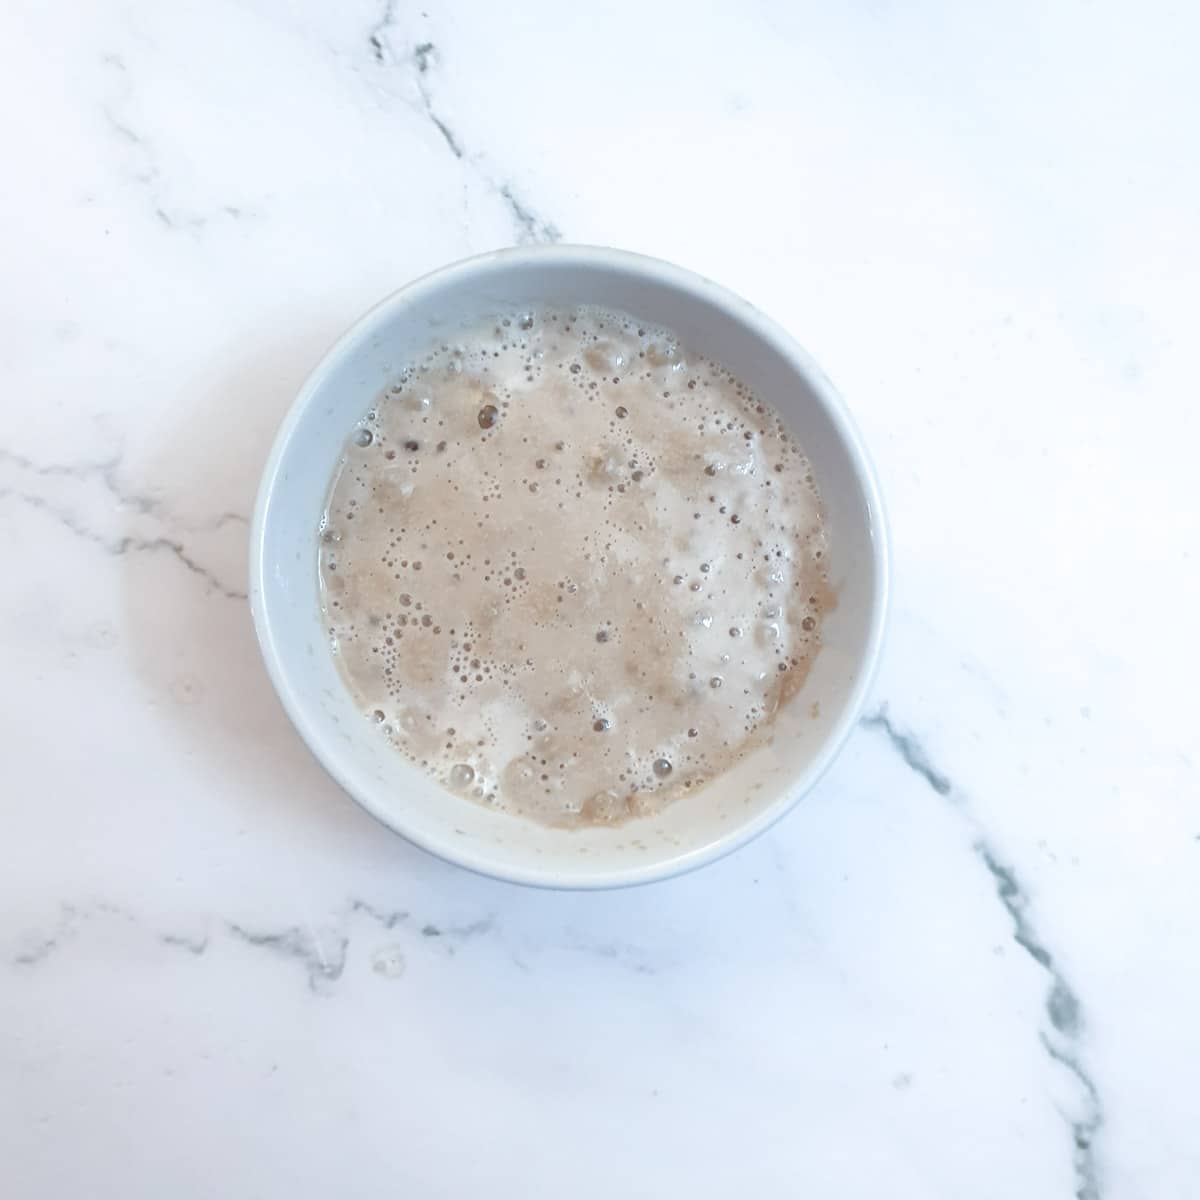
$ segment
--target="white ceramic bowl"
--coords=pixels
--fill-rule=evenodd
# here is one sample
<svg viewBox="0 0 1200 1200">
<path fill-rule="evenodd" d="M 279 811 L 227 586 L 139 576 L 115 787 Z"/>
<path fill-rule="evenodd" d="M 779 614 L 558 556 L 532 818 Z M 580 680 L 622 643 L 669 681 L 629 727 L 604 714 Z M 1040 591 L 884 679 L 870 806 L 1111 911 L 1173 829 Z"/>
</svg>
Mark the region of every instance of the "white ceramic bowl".
<svg viewBox="0 0 1200 1200">
<path fill-rule="evenodd" d="M 403 288 L 370 311 L 333 347 L 306 382 L 283 423 L 265 469 L 251 531 L 250 597 L 257 633 L 270 677 L 292 722 L 324 767 L 353 798 L 391 829 L 446 860 L 504 880 L 562 888 L 597 888 L 650 881 L 691 869 L 746 843 L 785 813 L 824 773 L 855 724 L 880 652 L 888 585 L 886 533 L 877 486 L 861 442 L 837 394 L 812 361 L 780 327 L 733 294 L 706 279 L 661 261 L 608 249 L 560 246 L 499 251 L 448 266 Z M 327 490 L 349 432 L 413 353 L 471 320 L 540 304 L 570 305 L 578 302 L 609 306 L 677 331 L 683 342 L 717 359 L 777 408 L 811 458 L 827 511 L 830 579 L 838 605 L 822 622 L 823 646 L 801 692 L 776 719 L 773 740 L 703 788 L 657 815 L 618 827 L 569 831 L 546 828 L 452 794 L 402 758 L 354 705 L 334 665 L 318 606 L 317 535 Z"/>
</svg>

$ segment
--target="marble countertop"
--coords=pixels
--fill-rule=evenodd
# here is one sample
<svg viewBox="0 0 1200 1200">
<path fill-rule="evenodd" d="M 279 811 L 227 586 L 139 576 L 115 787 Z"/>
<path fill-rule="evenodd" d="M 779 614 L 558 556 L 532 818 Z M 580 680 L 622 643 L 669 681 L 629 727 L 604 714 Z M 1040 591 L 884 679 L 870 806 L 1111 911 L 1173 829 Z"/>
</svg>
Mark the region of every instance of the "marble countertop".
<svg viewBox="0 0 1200 1200">
<path fill-rule="evenodd" d="M 1198 570 L 1196 284 L 1200 276 L 1200 20 L 1194 7 L 1153 3 L 817 4 L 404 5 L 395 0 L 16 3 L 0 12 L 6 184 L 1 190 L 0 644 L 3 848 L 0 852 L 0 1190 L 17 1200 L 249 1197 L 787 1197 L 1170 1200 L 1200 1195 L 1200 799 L 1195 689 Z M 820 788 L 767 836 L 718 865 L 664 885 L 599 895 L 537 893 L 476 878 L 425 856 L 370 821 L 321 773 L 282 715 L 258 659 L 246 605 L 246 520 L 274 427 L 320 352 L 365 306 L 440 263 L 506 244 L 557 239 L 623 246 L 675 260 L 730 285 L 790 326 L 842 389 L 874 453 L 889 503 L 896 557 L 894 621 L 870 714 Z"/>
</svg>

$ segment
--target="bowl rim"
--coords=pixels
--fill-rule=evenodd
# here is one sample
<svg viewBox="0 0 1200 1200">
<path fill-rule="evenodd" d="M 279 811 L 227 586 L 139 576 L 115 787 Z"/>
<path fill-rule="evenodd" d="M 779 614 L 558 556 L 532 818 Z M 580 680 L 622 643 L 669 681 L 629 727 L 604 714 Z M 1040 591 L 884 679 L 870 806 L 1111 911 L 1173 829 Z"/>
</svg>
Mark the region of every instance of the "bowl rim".
<svg viewBox="0 0 1200 1200">
<path fill-rule="evenodd" d="M 858 721 L 878 669 L 888 616 L 890 585 L 890 538 L 878 480 L 859 433 L 842 398 L 809 354 L 782 326 L 729 289 L 693 271 L 653 257 L 619 249 L 577 244 L 541 244 L 496 250 L 458 260 L 420 276 L 377 302 L 336 340 L 305 379 L 278 428 L 258 488 L 249 537 L 249 601 L 255 632 L 268 675 L 286 714 L 310 752 L 344 792 L 385 827 L 438 858 L 490 878 L 537 887 L 571 890 L 595 890 L 647 883 L 687 873 L 737 850 L 770 828 L 819 782 L 843 748 Z M 707 301 L 779 351 L 805 380 L 846 449 L 865 503 L 873 558 L 873 581 L 868 632 L 861 650 L 861 669 L 839 716 L 808 765 L 772 804 L 705 845 L 625 866 L 598 869 L 591 863 L 580 863 L 578 870 L 549 865 L 506 862 L 503 847 L 477 848 L 406 826 L 403 816 L 379 804 L 351 782 L 331 739 L 311 718 L 288 679 L 285 657 L 277 644 L 266 602 L 266 522 L 271 499 L 293 438 L 304 414 L 338 363 L 392 320 L 393 315 L 454 280 L 478 276 L 498 267 L 531 264 L 565 265 L 586 270 L 622 269 Z"/>
</svg>

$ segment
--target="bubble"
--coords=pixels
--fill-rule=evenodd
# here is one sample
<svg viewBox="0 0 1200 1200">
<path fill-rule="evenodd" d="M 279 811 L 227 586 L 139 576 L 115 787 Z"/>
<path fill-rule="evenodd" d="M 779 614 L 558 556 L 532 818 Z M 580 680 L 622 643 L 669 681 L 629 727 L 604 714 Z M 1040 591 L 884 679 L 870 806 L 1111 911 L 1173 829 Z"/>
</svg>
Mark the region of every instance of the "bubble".
<svg viewBox="0 0 1200 1200">
<path fill-rule="evenodd" d="M 665 758 L 657 758 L 653 764 L 653 770 L 656 776 L 660 778 L 667 778 L 672 772 L 673 768 L 671 762 Z"/>
<path fill-rule="evenodd" d="M 372 714 L 372 718 L 375 723 L 380 724 L 385 720 L 385 713 L 379 709 L 375 709 Z"/>
<path fill-rule="evenodd" d="M 715 675 L 710 678 L 709 683 L 710 688 L 715 689 L 720 689 L 723 685 L 723 678 L 719 675 Z"/>
<path fill-rule="evenodd" d="M 370 446 L 374 440 L 374 436 L 370 430 L 365 428 L 358 428 L 353 435 L 353 441 L 356 446 L 364 448 Z"/>
<path fill-rule="evenodd" d="M 730 626 L 729 633 L 730 637 L 735 638 L 740 638 L 742 635 L 742 629 L 736 626 Z"/>
<path fill-rule="evenodd" d="M 499 418 L 499 409 L 493 404 L 487 404 L 480 409 L 477 418 L 480 428 L 485 429 L 492 428 L 497 422 Z"/>
<path fill-rule="evenodd" d="M 398 978 L 404 974 L 406 966 L 402 948 L 397 946 L 393 946 L 376 951 L 372 957 L 372 968 L 376 973 L 385 978 Z"/>
<path fill-rule="evenodd" d="M 816 628 L 817 621 L 811 616 L 807 616 L 802 619 L 801 624 L 802 629 L 806 631 L 811 631 Z"/>
<path fill-rule="evenodd" d="M 628 811 L 625 802 L 614 790 L 606 789 L 594 793 L 582 807 L 581 815 L 597 823 L 608 823 L 618 819 Z"/>
<path fill-rule="evenodd" d="M 611 722 L 606 718 L 597 718 L 593 723 L 593 730 L 597 732 L 605 732 L 611 728 Z"/>
<path fill-rule="evenodd" d="M 610 632 L 606 629 L 602 628 L 596 632 L 595 639 L 597 643 L 607 643 L 610 639 Z"/>
<path fill-rule="evenodd" d="M 475 781 L 476 773 L 473 767 L 464 763 L 458 763 L 451 769 L 450 778 L 452 785 L 460 788 L 468 786 Z"/>
<path fill-rule="evenodd" d="M 535 320 L 532 313 L 527 312 L 520 315 L 518 321 L 518 325 L 521 330 L 528 331 L 534 327 Z"/>
<path fill-rule="evenodd" d="M 618 406 L 615 411 L 617 418 L 624 419 L 628 414 L 628 409 L 624 406 Z"/>
<path fill-rule="evenodd" d="M 697 738 L 699 735 L 699 730 L 694 727 L 690 727 L 687 732 L 687 736 L 690 738 Z"/>
</svg>

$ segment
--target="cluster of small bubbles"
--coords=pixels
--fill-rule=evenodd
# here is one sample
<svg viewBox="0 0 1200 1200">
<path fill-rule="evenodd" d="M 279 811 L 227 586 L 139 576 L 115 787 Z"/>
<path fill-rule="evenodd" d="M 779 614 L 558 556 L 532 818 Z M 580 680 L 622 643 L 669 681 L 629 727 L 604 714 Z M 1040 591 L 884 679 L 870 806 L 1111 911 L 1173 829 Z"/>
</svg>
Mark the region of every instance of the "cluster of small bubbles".
<svg viewBox="0 0 1200 1200">
<path fill-rule="evenodd" d="M 321 527 L 321 594 L 340 668 L 372 721 L 400 752 L 474 800 L 555 823 L 612 823 L 646 815 L 723 771 L 797 686 L 818 645 L 827 550 L 813 471 L 784 427 L 747 386 L 708 359 L 688 357 L 670 332 L 622 316 L 584 308 L 503 314 L 412 359 L 354 430 Z"/>
</svg>

